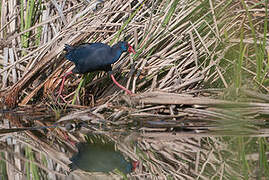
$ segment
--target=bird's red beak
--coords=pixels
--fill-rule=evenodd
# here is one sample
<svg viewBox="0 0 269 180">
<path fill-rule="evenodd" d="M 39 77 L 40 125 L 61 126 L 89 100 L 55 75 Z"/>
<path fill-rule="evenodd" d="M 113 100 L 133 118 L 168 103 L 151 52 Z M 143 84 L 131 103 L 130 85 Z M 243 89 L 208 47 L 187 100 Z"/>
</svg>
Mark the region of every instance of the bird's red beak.
<svg viewBox="0 0 269 180">
<path fill-rule="evenodd" d="M 131 53 L 136 54 L 135 50 L 133 48 L 129 43 L 128 46 L 128 52 Z"/>
</svg>

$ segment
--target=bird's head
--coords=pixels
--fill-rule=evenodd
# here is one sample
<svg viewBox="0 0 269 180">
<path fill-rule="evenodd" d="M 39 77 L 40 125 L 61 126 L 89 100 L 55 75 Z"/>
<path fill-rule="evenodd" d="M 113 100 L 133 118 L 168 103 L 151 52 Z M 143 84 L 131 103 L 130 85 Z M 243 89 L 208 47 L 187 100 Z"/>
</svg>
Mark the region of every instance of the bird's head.
<svg viewBox="0 0 269 180">
<path fill-rule="evenodd" d="M 124 52 L 128 51 L 130 53 L 134 53 L 135 54 L 136 53 L 132 46 L 128 43 L 124 41 L 121 41 L 117 43 L 117 44 L 122 51 Z"/>
</svg>

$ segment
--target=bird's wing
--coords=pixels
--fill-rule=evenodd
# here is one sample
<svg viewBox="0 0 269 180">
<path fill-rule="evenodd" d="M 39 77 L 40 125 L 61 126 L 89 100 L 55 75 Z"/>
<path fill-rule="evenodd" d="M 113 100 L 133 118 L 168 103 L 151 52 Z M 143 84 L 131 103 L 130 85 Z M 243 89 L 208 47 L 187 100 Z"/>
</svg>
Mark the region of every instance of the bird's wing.
<svg viewBox="0 0 269 180">
<path fill-rule="evenodd" d="M 108 45 L 101 43 L 94 43 L 90 44 L 83 44 L 76 46 L 66 46 L 66 50 L 67 52 L 65 56 L 67 59 L 75 63 L 77 71 L 77 73 L 83 73 L 90 72 L 98 70 L 106 70 L 106 71 L 111 69 L 111 64 L 110 59 L 112 58 L 111 55 L 111 47 Z"/>
<path fill-rule="evenodd" d="M 77 67 L 78 65 L 82 72 L 89 72 L 99 70 L 105 70 L 111 69 L 111 65 L 110 61 L 111 57 L 111 50 L 110 46 L 106 45 L 107 46 L 99 46 L 97 49 L 96 46 L 94 48 L 89 46 L 84 49 L 86 50 L 82 52 L 81 51 L 76 65 Z"/>
<path fill-rule="evenodd" d="M 101 43 L 84 43 L 86 44 L 81 44 L 77 46 L 75 46 L 65 45 L 65 49 L 63 50 L 67 51 L 66 55 L 65 56 L 67 59 L 75 63 L 75 64 L 79 63 L 84 60 L 88 58 L 88 56 L 98 49 L 102 48 L 101 49 L 109 47 L 108 45 Z"/>
</svg>

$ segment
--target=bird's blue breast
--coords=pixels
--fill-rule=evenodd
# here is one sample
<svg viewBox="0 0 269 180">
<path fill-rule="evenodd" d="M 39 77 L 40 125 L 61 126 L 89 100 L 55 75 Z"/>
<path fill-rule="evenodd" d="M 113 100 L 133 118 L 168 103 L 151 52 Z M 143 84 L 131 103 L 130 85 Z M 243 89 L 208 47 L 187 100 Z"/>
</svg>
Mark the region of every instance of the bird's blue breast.
<svg viewBox="0 0 269 180">
<path fill-rule="evenodd" d="M 114 53 L 111 59 L 111 64 L 115 63 L 120 57 L 122 53 L 120 50 L 118 50 L 115 52 Z"/>
</svg>

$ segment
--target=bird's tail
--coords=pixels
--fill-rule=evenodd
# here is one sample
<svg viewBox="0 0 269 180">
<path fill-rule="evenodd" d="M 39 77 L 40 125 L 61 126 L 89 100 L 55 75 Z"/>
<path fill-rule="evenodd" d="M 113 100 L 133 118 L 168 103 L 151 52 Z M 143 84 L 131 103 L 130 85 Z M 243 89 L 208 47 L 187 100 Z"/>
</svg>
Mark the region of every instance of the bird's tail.
<svg viewBox="0 0 269 180">
<path fill-rule="evenodd" d="M 64 51 L 70 52 L 69 51 L 73 50 L 73 46 L 71 46 L 67 44 L 65 44 L 64 49 Z"/>
</svg>

